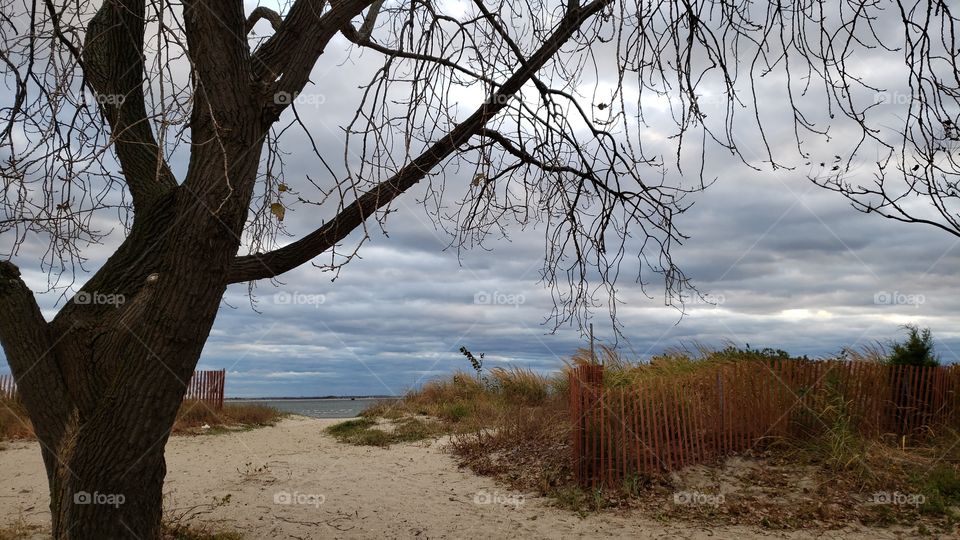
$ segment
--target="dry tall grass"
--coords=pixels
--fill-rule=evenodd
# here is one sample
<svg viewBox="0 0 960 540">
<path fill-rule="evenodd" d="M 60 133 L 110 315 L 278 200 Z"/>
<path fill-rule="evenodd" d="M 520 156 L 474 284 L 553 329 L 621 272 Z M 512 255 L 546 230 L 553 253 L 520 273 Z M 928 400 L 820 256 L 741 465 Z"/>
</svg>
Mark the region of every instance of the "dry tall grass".
<svg viewBox="0 0 960 540">
<path fill-rule="evenodd" d="M 221 410 L 217 410 L 201 402 L 193 401 L 185 401 L 181 405 L 173 427 L 174 434 L 200 433 L 205 425 L 214 430 L 221 429 L 238 429 L 272 425 L 285 415 L 276 409 L 263 405 L 248 403 L 225 404 Z M 25 408 L 18 400 L 1 400 L 0 405 L 0 440 L 31 440 L 35 438 L 31 423 Z"/>
<path fill-rule="evenodd" d="M 660 379 L 681 376 L 711 369 L 720 365 L 756 360 L 770 360 L 791 358 L 790 354 L 778 349 L 743 349 L 730 344 L 721 349 L 716 349 L 695 342 L 687 346 L 670 348 L 646 361 L 629 358 L 620 351 L 605 345 L 596 348 L 596 362 L 604 365 L 604 384 L 608 387 L 617 387 L 626 386 L 649 379 L 656 378 Z M 593 363 L 589 348 L 581 348 L 573 355 L 556 380 L 556 386 L 566 389 L 566 381 L 572 368 Z"/>
<path fill-rule="evenodd" d="M 273 425 L 282 418 L 285 414 L 274 408 L 264 405 L 253 403 L 226 403 L 222 409 L 218 410 L 202 402 L 196 401 L 184 401 L 181 405 L 173 429 L 173 433 L 193 433 L 205 425 L 211 428 L 249 428 Z"/>
<path fill-rule="evenodd" d="M 0 399 L 0 440 L 32 439 L 35 437 L 31 423 L 23 406 L 18 400 Z"/>
</svg>

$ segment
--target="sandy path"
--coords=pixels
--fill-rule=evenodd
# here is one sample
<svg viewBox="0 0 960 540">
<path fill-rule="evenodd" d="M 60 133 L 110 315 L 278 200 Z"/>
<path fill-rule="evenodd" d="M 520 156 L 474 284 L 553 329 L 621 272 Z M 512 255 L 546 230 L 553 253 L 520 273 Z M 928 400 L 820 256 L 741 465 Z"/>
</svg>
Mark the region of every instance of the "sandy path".
<svg viewBox="0 0 960 540">
<path fill-rule="evenodd" d="M 341 445 L 322 432 L 322 427 L 336 421 L 291 417 L 273 427 L 223 435 L 172 438 L 167 447 L 168 473 L 166 487 L 168 508 L 183 508 L 204 504 L 229 495 L 230 501 L 198 519 L 204 522 L 244 532 L 247 538 L 577 538 L 582 537 L 693 538 L 899 538 L 895 531 L 852 528 L 841 531 L 783 533 L 745 527 L 706 527 L 682 523 L 661 523 L 646 517 L 606 513 L 581 519 L 577 515 L 547 506 L 547 500 L 510 491 L 489 479 L 458 470 L 452 458 L 443 452 L 440 443 L 397 445 L 387 449 Z M 0 453 L 0 524 L 8 524 L 21 516 L 29 522 L 47 524 L 47 491 L 39 452 L 35 443 L 13 443 Z M 285 493 L 292 502 L 284 504 Z"/>
</svg>

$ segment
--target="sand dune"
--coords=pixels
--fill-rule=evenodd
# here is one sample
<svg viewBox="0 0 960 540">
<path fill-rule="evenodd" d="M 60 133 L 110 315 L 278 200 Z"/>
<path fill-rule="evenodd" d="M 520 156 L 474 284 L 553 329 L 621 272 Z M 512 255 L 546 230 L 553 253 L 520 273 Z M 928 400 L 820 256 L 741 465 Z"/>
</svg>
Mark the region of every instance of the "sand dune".
<svg viewBox="0 0 960 540">
<path fill-rule="evenodd" d="M 608 537 L 653 538 L 865 538 L 899 538 L 896 532 L 855 527 L 835 531 L 773 532 L 746 527 L 707 527 L 697 524 L 660 522 L 636 514 L 608 513 L 581 518 L 573 513 L 550 507 L 546 499 L 512 491 L 491 480 L 460 470 L 438 442 L 394 446 L 388 449 L 341 445 L 322 432 L 323 427 L 335 421 L 292 416 L 273 427 L 222 435 L 171 438 L 167 448 L 168 473 L 166 487 L 168 512 L 181 513 L 192 507 L 205 512 L 194 520 L 242 532 L 249 538 L 303 539 L 308 538 L 585 538 Z M 35 443 L 13 443 L 0 453 L 0 523 L 7 524 L 21 516 L 30 523 L 47 524 L 47 491 L 38 449 Z M 216 507 L 215 501 L 229 496 L 229 501 Z"/>
</svg>

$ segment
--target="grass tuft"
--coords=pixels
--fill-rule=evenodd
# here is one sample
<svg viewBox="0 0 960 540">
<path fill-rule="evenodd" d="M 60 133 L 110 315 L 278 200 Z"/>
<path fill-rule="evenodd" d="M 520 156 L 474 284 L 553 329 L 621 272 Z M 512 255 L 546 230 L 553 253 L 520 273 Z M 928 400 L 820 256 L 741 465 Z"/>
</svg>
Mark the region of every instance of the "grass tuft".
<svg viewBox="0 0 960 540">
<path fill-rule="evenodd" d="M 414 417 L 405 417 L 394 420 L 382 426 L 373 418 L 367 416 L 356 419 L 344 421 L 327 427 L 325 431 L 341 442 L 364 446 L 374 446 L 387 447 L 392 444 L 419 441 L 439 435 L 443 431 L 437 422 Z"/>
</svg>

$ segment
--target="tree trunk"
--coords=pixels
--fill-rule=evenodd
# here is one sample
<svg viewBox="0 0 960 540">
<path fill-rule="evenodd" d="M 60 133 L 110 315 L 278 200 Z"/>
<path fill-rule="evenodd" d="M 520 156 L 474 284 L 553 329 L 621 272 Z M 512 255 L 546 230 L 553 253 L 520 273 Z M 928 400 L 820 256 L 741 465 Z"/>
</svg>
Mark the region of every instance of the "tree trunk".
<svg viewBox="0 0 960 540">
<path fill-rule="evenodd" d="M 54 539 L 157 538 L 160 534 L 165 470 L 164 448 L 190 378 L 215 315 L 223 287 L 208 287 L 207 294 L 190 302 L 173 300 L 165 311 L 145 309 L 159 298 L 175 296 L 177 287 L 150 287 L 144 288 L 127 306 L 112 309 L 118 313 L 96 318 L 104 323 L 89 325 L 79 319 L 51 346 L 44 351 L 44 332 L 2 332 L 3 343 L 42 449 L 48 480 Z M 0 305 L 0 313 L 22 316 L 34 311 L 33 322 L 38 322 L 39 310 L 4 311 Z M 58 366 L 64 375 L 50 377 L 46 370 Z M 15 295 L 1 295 L 6 305 Z M 147 318 L 149 324 L 137 323 L 140 318 Z M 161 281 L 153 276 L 147 282 Z"/>
<path fill-rule="evenodd" d="M 98 438 L 83 437 L 74 444 L 70 455 L 60 455 L 63 462 L 50 481 L 51 491 L 52 537 L 58 539 L 129 538 L 147 539 L 159 537 L 161 527 L 164 479 L 166 470 L 163 453 L 169 429 L 158 424 L 148 431 L 158 435 L 153 448 L 140 454 L 141 447 L 127 446 L 125 438 L 133 429 L 129 426 L 108 428 Z"/>
<path fill-rule="evenodd" d="M 138 221 L 118 251 L 81 290 L 89 298 L 124 298 L 116 305 L 78 302 L 76 295 L 49 324 L 44 320 L 34 298 L 12 263 L 0 262 L 0 339 L 41 446 L 48 479 L 54 539 L 158 538 L 161 528 L 165 468 L 164 449 L 183 397 L 217 313 L 226 282 L 226 272 L 237 251 L 244 212 L 226 207 L 216 215 L 183 188 L 163 199 L 164 207 Z M 258 152 L 237 167 L 235 179 L 253 179 Z"/>
</svg>

